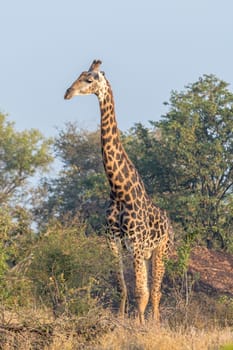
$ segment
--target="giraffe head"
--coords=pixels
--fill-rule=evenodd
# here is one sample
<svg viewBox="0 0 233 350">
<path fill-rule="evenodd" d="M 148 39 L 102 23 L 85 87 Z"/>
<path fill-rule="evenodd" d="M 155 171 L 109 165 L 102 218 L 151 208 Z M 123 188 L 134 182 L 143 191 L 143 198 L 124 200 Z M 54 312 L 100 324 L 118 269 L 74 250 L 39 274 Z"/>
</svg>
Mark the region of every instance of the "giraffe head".
<svg viewBox="0 0 233 350">
<path fill-rule="evenodd" d="M 75 96 L 80 95 L 84 95 L 95 94 L 99 96 L 103 90 L 106 83 L 104 76 L 104 73 L 99 70 L 100 66 L 102 62 L 99 60 L 94 60 L 90 67 L 88 71 L 86 71 L 82 72 L 80 76 L 78 78 L 67 90 L 64 97 L 66 99 L 70 99 Z"/>
</svg>

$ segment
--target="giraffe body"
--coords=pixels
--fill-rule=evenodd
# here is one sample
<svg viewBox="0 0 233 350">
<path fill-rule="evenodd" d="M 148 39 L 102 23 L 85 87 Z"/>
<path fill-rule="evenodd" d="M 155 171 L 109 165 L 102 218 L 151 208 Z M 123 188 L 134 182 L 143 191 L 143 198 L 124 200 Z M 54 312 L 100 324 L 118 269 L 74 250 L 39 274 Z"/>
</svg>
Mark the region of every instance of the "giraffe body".
<svg viewBox="0 0 233 350">
<path fill-rule="evenodd" d="M 113 96 L 110 84 L 105 77 L 103 72 L 98 71 L 101 61 L 94 60 L 88 71 L 83 72 L 79 77 L 66 92 L 65 99 L 69 99 L 76 95 L 82 95 L 93 94 L 97 95 L 99 102 L 101 114 L 101 139 L 103 162 L 106 174 L 111 188 L 110 197 L 110 203 L 106 213 L 107 225 L 107 236 L 111 247 L 119 263 L 118 279 L 122 297 L 120 307 L 120 314 L 124 316 L 127 296 L 127 290 L 124 275 L 124 271 L 122 255 L 122 243 L 131 251 L 133 259 L 135 280 L 135 295 L 137 303 L 138 315 L 140 322 L 144 323 L 144 313 L 150 297 L 151 297 L 153 316 L 159 323 L 159 304 L 161 295 L 160 291 L 162 279 L 164 274 L 164 258 L 172 230 L 166 212 L 154 205 L 151 199 L 146 192 L 144 185 L 135 167 L 128 157 L 120 140 L 116 121 Z M 148 281 L 148 262 L 150 259 L 152 263 L 152 280 L 150 288 Z"/>
</svg>

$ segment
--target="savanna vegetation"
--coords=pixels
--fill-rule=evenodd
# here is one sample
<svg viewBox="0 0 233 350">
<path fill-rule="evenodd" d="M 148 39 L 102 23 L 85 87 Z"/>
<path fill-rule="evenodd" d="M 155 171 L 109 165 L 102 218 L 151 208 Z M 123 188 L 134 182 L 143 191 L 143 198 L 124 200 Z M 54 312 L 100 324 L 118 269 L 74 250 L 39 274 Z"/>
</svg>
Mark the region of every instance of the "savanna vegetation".
<svg viewBox="0 0 233 350">
<path fill-rule="evenodd" d="M 102 163 L 100 145 L 100 129 L 93 132 L 79 129 L 76 124 L 69 123 L 59 131 L 55 139 L 47 139 L 37 130 L 18 132 L 5 114 L 0 115 L 0 349 L 175 349 L 233 349 L 233 292 L 225 295 L 209 295 L 194 288 L 198 276 L 191 276 L 188 272 L 188 262 L 191 249 L 199 245 L 233 254 L 233 95 L 225 82 L 212 75 L 204 75 L 196 82 L 187 86 L 182 92 L 172 91 L 170 99 L 166 104 L 168 112 L 157 122 L 151 120 L 149 128 L 137 123 L 129 130 L 121 135 L 123 144 L 142 177 L 147 189 L 155 203 L 169 212 L 175 231 L 175 254 L 167 263 L 167 271 L 163 286 L 162 315 L 162 325 L 160 329 L 150 321 L 150 310 L 148 310 L 148 321 L 145 327 L 139 327 L 134 320 L 134 309 L 129 306 L 129 320 L 123 321 L 116 317 L 119 295 L 116 284 L 115 263 L 104 237 L 104 214 L 108 199 L 109 190 Z M 134 305 L 132 271 L 128 262 L 126 271 L 130 293 L 130 303 Z M 60 162 L 59 172 L 54 178 L 49 170 L 54 159 Z M 37 181 L 31 180 L 36 175 Z"/>
</svg>

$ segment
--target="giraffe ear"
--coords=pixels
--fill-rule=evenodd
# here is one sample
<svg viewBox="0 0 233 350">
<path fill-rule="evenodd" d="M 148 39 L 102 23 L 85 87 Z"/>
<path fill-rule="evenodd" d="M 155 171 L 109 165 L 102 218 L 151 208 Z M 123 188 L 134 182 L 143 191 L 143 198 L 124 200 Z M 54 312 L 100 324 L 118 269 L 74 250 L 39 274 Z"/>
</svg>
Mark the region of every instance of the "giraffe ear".
<svg viewBox="0 0 233 350">
<path fill-rule="evenodd" d="M 92 71 L 98 72 L 99 70 L 99 68 L 102 63 L 102 61 L 100 60 L 94 60 L 91 65 L 89 69 L 89 72 Z"/>
</svg>

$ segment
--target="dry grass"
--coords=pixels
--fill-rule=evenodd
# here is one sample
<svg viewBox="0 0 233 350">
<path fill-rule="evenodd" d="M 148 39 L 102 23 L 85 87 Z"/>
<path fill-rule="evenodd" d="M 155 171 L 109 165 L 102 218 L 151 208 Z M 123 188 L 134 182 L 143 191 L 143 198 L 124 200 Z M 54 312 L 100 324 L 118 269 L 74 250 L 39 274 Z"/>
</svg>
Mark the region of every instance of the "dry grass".
<svg viewBox="0 0 233 350">
<path fill-rule="evenodd" d="M 142 327 L 137 324 L 134 320 L 127 320 L 123 321 L 113 317 L 110 313 L 101 313 L 95 312 L 85 317 L 77 318 L 61 317 L 55 320 L 53 320 L 44 313 L 35 311 L 31 316 L 25 312 L 20 315 L 13 314 L 9 319 L 9 314 L 4 316 L 0 325 L 0 350 L 43 350 L 80 350 L 84 349 L 91 350 L 191 350 L 226 350 L 223 346 L 228 344 L 233 343 L 233 329 L 229 327 L 221 328 L 210 327 L 209 329 L 190 327 L 184 328 L 181 324 L 174 329 L 167 325 L 164 325 L 159 328 L 152 322 L 148 321 L 146 325 Z M 226 347 L 228 350 L 233 348 Z"/>
<path fill-rule="evenodd" d="M 184 330 L 181 326 L 178 330 L 172 330 L 168 327 L 164 327 L 158 328 L 150 322 L 146 327 L 142 328 L 132 325 L 129 327 L 122 326 L 117 328 L 112 332 L 105 335 L 99 340 L 99 345 L 94 346 L 93 350 L 170 350 L 218 350 L 225 344 L 233 343 L 233 331 L 229 328 L 220 329 L 202 330 L 192 328 Z"/>
</svg>

